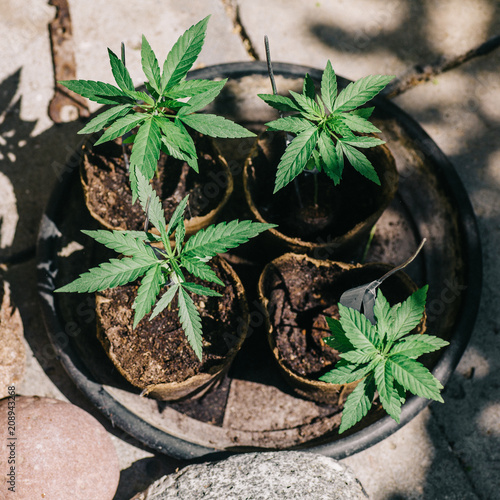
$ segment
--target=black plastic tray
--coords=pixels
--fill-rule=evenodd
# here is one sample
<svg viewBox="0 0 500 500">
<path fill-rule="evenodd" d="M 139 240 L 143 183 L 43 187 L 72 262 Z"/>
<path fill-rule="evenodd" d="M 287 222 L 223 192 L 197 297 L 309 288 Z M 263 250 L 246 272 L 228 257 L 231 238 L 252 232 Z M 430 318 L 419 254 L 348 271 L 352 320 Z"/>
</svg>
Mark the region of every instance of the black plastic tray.
<svg viewBox="0 0 500 500">
<path fill-rule="evenodd" d="M 75 152 L 51 198 L 42 220 L 38 242 L 39 291 L 45 324 L 56 355 L 77 386 L 103 414 L 119 427 L 152 449 L 180 459 L 221 458 L 228 454 L 256 449 L 299 448 L 340 459 L 360 451 L 380 441 L 410 421 L 428 404 L 429 400 L 413 397 L 403 406 L 400 425 L 378 411 L 369 425 L 341 438 L 328 430 L 328 422 L 339 418 L 332 409 L 300 401 L 283 385 L 268 355 L 256 360 L 255 353 L 260 353 L 263 345 L 257 325 L 226 379 L 206 400 L 168 405 L 139 397 L 138 391 L 120 380 L 96 340 L 91 296 L 72 294 L 53 294 L 54 288 L 71 280 L 101 258 L 100 250 L 78 231 L 96 227 L 84 208 L 77 167 L 79 151 Z M 407 272 L 420 285 L 429 283 L 430 289 L 427 309 L 430 333 L 449 339 L 451 345 L 427 361 L 435 376 L 445 385 L 468 344 L 477 313 L 481 291 L 482 271 L 480 242 L 474 214 L 466 192 L 454 168 L 437 146 L 414 120 L 392 103 L 377 97 L 375 119 L 395 157 L 400 175 L 400 186 L 395 200 L 381 218 L 368 259 L 396 264 L 406 259 L 424 236 L 428 241 L 418 259 Z M 270 92 L 266 65 L 258 61 L 212 66 L 191 72 L 189 78 L 229 78 L 228 84 L 214 106 L 217 112 L 251 126 L 276 118 L 256 96 L 256 92 Z M 220 443 L 217 436 L 228 422 L 228 405 L 233 404 L 232 415 L 241 406 L 244 412 L 252 404 L 258 404 L 252 411 L 267 414 L 248 416 L 250 429 L 242 429 L 243 442 L 232 430 Z M 316 69 L 275 62 L 274 68 L 281 90 L 288 83 L 298 86 L 306 71 L 318 82 L 322 73 Z M 287 409 L 304 406 L 307 419 L 301 423 L 299 413 L 289 428 L 283 427 L 278 408 L 281 400 Z M 240 170 L 248 145 L 236 149 L 232 143 L 223 141 L 222 148 L 229 156 L 235 171 Z M 261 391 L 268 401 L 251 402 L 254 391 Z M 310 438 L 299 438 L 306 429 L 313 429 Z M 256 421 L 267 427 L 259 433 Z M 218 406 L 224 409 L 221 414 L 212 409 Z M 348 81 L 339 78 L 341 87 Z M 320 431 L 323 418 L 325 433 Z M 236 384 L 240 390 L 231 393 Z"/>
</svg>

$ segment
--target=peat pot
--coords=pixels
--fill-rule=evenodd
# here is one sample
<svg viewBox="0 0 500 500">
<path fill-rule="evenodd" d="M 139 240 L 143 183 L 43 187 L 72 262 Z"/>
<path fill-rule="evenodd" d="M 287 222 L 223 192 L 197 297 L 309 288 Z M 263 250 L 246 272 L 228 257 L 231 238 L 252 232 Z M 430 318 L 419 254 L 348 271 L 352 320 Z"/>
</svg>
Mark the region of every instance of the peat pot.
<svg viewBox="0 0 500 500">
<path fill-rule="evenodd" d="M 213 223 L 228 200 L 233 190 L 233 179 L 227 162 L 212 139 L 197 134 L 196 139 L 196 146 L 199 157 L 199 174 L 185 163 L 161 153 L 158 168 L 158 174 L 153 179 L 153 185 L 163 205 L 167 222 L 181 200 L 189 193 L 189 209 L 186 221 L 186 235 L 189 236 Z M 142 230 L 144 223 L 144 213 L 139 203 L 132 204 L 132 197 L 127 164 L 125 163 L 121 139 L 93 146 L 99 135 L 95 134 L 83 144 L 81 152 L 80 175 L 86 204 L 90 213 L 104 228 L 112 230 Z M 131 147 L 127 145 L 126 150 L 130 156 Z"/>
<path fill-rule="evenodd" d="M 338 352 L 324 343 L 323 338 L 331 335 L 324 316 L 338 318 L 338 303 L 343 292 L 370 282 L 382 276 L 394 266 L 380 263 L 372 263 L 364 265 L 313 259 L 307 256 L 288 253 L 274 260 L 265 267 L 259 279 L 259 297 L 265 308 L 268 342 L 282 375 L 299 396 L 322 403 L 342 405 L 357 383 L 342 385 L 332 384 L 320 381 L 319 377 L 334 368 L 336 362 L 340 359 Z M 404 272 L 400 271 L 383 282 L 381 289 L 391 305 L 402 302 L 418 288 Z M 425 320 L 419 326 L 414 333 L 423 333 L 425 329 Z"/>
<path fill-rule="evenodd" d="M 258 140 L 245 165 L 243 176 L 246 201 L 254 219 L 260 222 L 270 222 L 279 225 L 262 234 L 261 239 L 274 255 L 285 252 L 306 253 L 312 257 L 345 255 L 363 243 L 371 229 L 394 198 L 398 184 L 398 173 L 393 155 L 385 144 L 363 151 L 374 167 L 381 182 L 379 186 L 355 171 L 346 159 L 343 178 L 337 187 L 323 172 L 315 173 L 303 172 L 292 182 L 273 195 L 277 166 L 284 150 L 284 140 L 281 134 L 267 131 Z"/>
</svg>

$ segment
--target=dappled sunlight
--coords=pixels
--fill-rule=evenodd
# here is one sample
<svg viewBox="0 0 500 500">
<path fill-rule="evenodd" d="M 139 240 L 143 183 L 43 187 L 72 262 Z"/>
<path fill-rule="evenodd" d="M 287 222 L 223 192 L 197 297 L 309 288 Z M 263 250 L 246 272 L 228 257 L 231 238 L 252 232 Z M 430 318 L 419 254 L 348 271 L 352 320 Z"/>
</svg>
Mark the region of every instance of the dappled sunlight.
<svg viewBox="0 0 500 500">
<path fill-rule="evenodd" d="M 500 438 L 500 402 L 496 402 L 490 404 L 484 408 L 478 418 L 478 422 L 479 428 L 484 434 L 494 436 Z"/>
<path fill-rule="evenodd" d="M 486 0 L 449 0 L 445 2 L 426 1 L 426 10 L 428 43 L 432 46 L 437 53 L 448 54 L 459 54 L 468 50 L 473 46 L 483 42 L 491 22 L 494 17 L 495 10 L 492 4 Z"/>
</svg>

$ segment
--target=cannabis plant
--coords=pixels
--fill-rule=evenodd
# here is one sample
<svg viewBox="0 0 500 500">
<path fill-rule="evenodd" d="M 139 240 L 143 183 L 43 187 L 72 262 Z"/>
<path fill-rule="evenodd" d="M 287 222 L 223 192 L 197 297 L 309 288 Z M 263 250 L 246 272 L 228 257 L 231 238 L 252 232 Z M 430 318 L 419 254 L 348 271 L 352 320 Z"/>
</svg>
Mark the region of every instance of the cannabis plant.
<svg viewBox="0 0 500 500">
<path fill-rule="evenodd" d="M 412 294 L 407 300 L 391 307 L 379 288 L 374 307 L 374 314 L 377 321 L 374 326 L 360 311 L 339 305 L 340 320 L 326 318 L 332 334 L 324 339 L 325 343 L 340 352 L 340 360 L 333 370 L 320 377 L 322 381 L 337 384 L 348 384 L 359 380 L 357 386 L 345 401 L 339 433 L 343 432 L 353 426 L 368 413 L 377 391 L 381 403 L 386 412 L 399 424 L 402 404 L 406 401 L 406 390 L 421 397 L 443 402 L 440 392 L 442 385 L 423 365 L 415 360 L 420 356 L 440 349 L 450 343 L 437 337 L 425 334 L 409 334 L 420 322 L 424 312 L 428 286 L 425 286 Z"/>
<path fill-rule="evenodd" d="M 161 202 L 147 179 L 138 170 L 137 181 L 139 201 L 149 220 L 159 233 L 159 237 L 147 231 L 94 230 L 82 232 L 100 243 L 124 256 L 120 259 L 113 259 L 89 270 L 71 283 L 56 290 L 56 292 L 76 292 L 83 293 L 100 291 L 129 283 L 142 277 L 133 306 L 135 310 L 133 328 L 151 311 L 156 301 L 150 320 L 157 316 L 177 297 L 177 308 L 180 322 L 191 346 L 199 359 L 202 359 L 202 332 L 200 316 L 190 293 L 207 296 L 221 296 L 218 292 L 190 280 L 194 277 L 224 286 L 224 284 L 207 262 L 215 255 L 236 247 L 275 225 L 235 220 L 228 223 L 223 222 L 199 231 L 184 243 L 185 235 L 184 214 L 188 199 L 187 195 L 178 205 L 167 226 Z M 157 302 L 158 296 L 163 289 L 167 289 Z M 172 234 L 175 238 L 175 245 L 170 242 Z"/>
<path fill-rule="evenodd" d="M 380 186 L 380 181 L 372 163 L 358 148 L 369 148 L 385 143 L 374 136 L 356 135 L 355 132 L 369 134 L 381 132 L 369 120 L 374 108 L 360 108 L 379 93 L 394 77 L 381 75 L 370 75 L 350 84 L 337 95 L 337 82 L 335 73 L 329 60 L 321 78 L 321 93 L 317 95 L 312 77 L 305 75 L 302 94 L 290 90 L 290 97 L 272 94 L 258 94 L 265 102 L 282 113 L 293 113 L 266 124 L 271 131 L 284 131 L 295 136 L 286 149 L 278 166 L 274 192 L 280 190 L 306 169 L 324 172 L 337 185 L 341 181 L 344 165 L 344 156 L 359 173 Z"/>
<path fill-rule="evenodd" d="M 187 30 L 175 43 L 164 62 L 162 72 L 153 50 L 143 35 L 142 39 L 141 60 L 144 73 L 147 79 L 145 83 L 146 92 L 136 91 L 126 66 L 123 52 L 121 59 L 108 48 L 112 73 L 118 87 L 104 82 L 87 80 L 71 80 L 59 82 L 72 91 L 100 104 L 110 105 L 107 109 L 90 121 L 79 133 L 94 133 L 106 129 L 95 145 L 116 139 L 137 129 L 136 133 L 126 138 L 128 142 L 134 142 L 130 159 L 130 179 L 134 202 L 137 197 L 137 171 L 150 180 L 154 176 L 161 150 L 175 158 L 187 162 L 194 170 L 198 171 L 197 155 L 195 145 L 188 130 L 191 129 L 211 137 L 234 138 L 255 136 L 251 132 L 227 119 L 213 114 L 196 113 L 215 99 L 221 91 L 228 79 L 217 81 L 201 80 L 186 80 L 186 76 L 196 60 L 203 46 L 209 16 Z"/>
</svg>

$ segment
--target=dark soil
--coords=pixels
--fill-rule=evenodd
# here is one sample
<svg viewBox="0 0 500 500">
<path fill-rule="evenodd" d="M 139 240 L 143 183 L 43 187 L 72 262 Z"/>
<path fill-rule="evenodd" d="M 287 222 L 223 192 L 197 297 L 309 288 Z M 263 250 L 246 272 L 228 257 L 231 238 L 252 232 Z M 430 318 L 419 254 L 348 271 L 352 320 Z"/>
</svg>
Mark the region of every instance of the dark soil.
<svg viewBox="0 0 500 500">
<path fill-rule="evenodd" d="M 279 269 L 275 266 L 268 272 L 264 292 L 269 299 L 268 309 L 280 358 L 288 368 L 299 375 L 309 378 L 316 378 L 332 369 L 339 358 L 338 352 L 325 344 L 322 339 L 330 334 L 324 316 L 338 318 L 338 302 L 342 293 L 348 289 L 373 281 L 387 272 L 388 266 L 374 264 L 364 268 L 355 268 L 347 271 L 336 264 L 326 262 L 321 268 L 307 260 L 303 261 L 290 259 L 281 262 Z M 396 275 L 383 282 L 382 291 L 391 304 L 405 300 L 413 290 Z"/>
<path fill-rule="evenodd" d="M 273 195 L 277 166 L 285 147 L 284 137 L 277 133 L 264 133 L 259 140 L 256 157 L 252 161 L 253 168 L 249 170 L 250 179 L 249 186 L 255 206 L 265 220 L 279 225 L 278 230 L 285 235 L 306 240 L 339 236 L 346 233 L 377 210 L 383 201 L 383 189 L 356 172 L 346 159 L 341 183 L 337 186 L 323 173 L 313 173 L 305 171 L 289 184 Z M 363 151 L 372 162 L 379 174 L 382 166 L 377 165 L 377 153 L 372 149 Z M 315 204 L 315 185 L 317 181 L 317 204 Z"/>
<path fill-rule="evenodd" d="M 198 174 L 184 162 L 175 159 L 162 152 L 158 164 L 158 171 L 152 181 L 153 186 L 163 203 L 167 222 L 181 200 L 189 193 L 189 208 L 187 218 L 205 215 L 218 206 L 223 199 L 227 182 L 227 175 L 220 162 L 215 160 L 217 156 L 209 139 L 198 135 L 196 142 L 200 174 Z M 133 206 L 128 172 L 124 161 L 120 139 L 93 147 L 84 146 L 82 176 L 89 189 L 90 197 L 88 201 L 89 208 L 113 227 L 134 230 L 142 230 L 144 225 L 144 213 L 138 201 Z M 131 146 L 127 146 L 127 151 L 130 156 Z"/>
<path fill-rule="evenodd" d="M 218 263 L 213 268 L 221 280 L 228 284 L 225 288 L 211 283 L 209 287 L 224 295 L 221 297 L 207 297 L 191 294 L 201 317 L 203 336 L 203 358 L 200 362 L 189 344 L 177 315 L 177 298 L 170 307 L 149 322 L 149 314 L 132 330 L 133 312 L 132 305 L 135 299 L 138 286 L 137 282 L 104 291 L 100 294 L 111 301 L 101 305 L 100 327 L 107 333 L 105 339 L 101 339 L 116 358 L 121 366 L 125 367 L 130 383 L 142 388 L 148 385 L 170 382 L 180 382 L 199 373 L 206 373 L 210 368 L 221 364 L 231 347 L 240 326 L 241 308 L 238 302 L 237 291 L 232 278 Z M 187 280 L 207 286 L 207 283 L 190 276 L 186 276 Z"/>
</svg>

